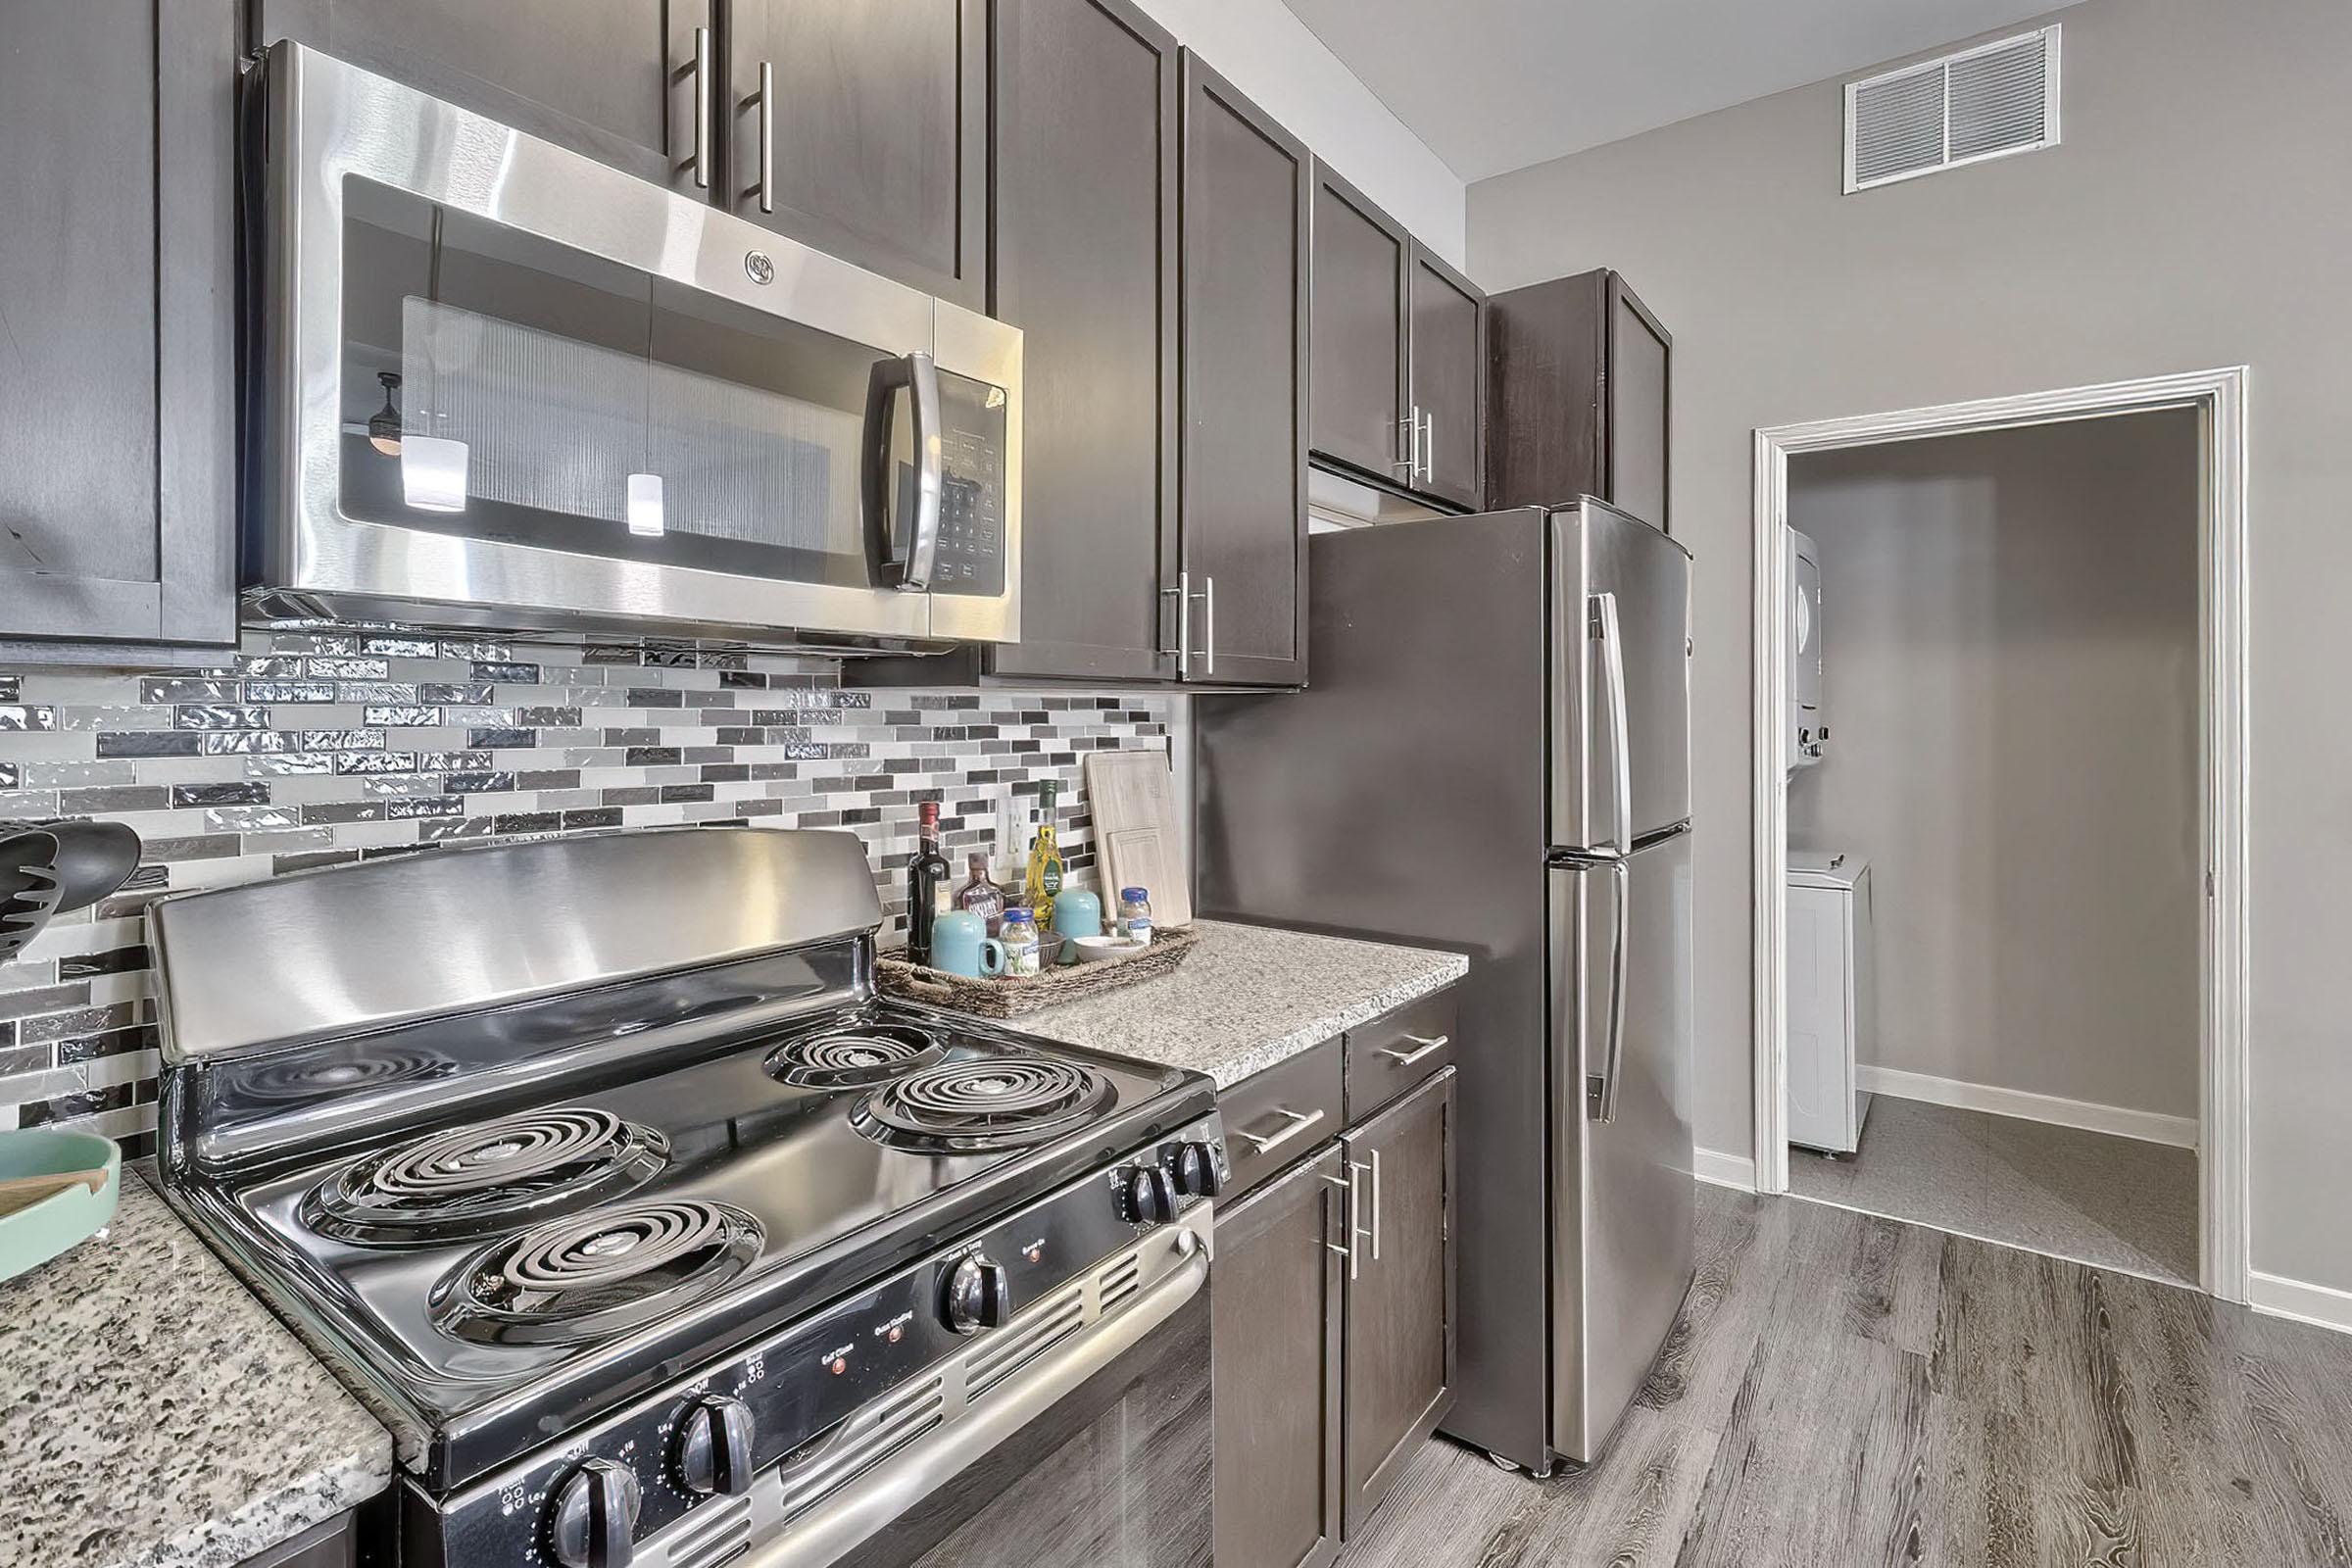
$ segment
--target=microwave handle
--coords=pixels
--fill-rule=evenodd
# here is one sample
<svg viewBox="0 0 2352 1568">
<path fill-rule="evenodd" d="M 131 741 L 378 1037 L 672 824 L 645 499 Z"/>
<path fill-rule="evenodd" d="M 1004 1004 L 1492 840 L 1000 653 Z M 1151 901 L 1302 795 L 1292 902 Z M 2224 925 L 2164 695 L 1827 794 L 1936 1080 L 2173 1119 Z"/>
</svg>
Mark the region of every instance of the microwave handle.
<svg viewBox="0 0 2352 1568">
<path fill-rule="evenodd" d="M 883 563 L 898 569 L 897 588 L 910 592 L 928 591 L 935 564 L 940 531 L 944 446 L 941 394 L 935 362 L 930 354 L 920 351 L 875 363 L 870 376 L 866 414 L 869 490 Z M 893 510 L 891 399 L 900 389 L 907 392 L 916 459 L 916 497 L 911 528 L 903 533 Z"/>
</svg>

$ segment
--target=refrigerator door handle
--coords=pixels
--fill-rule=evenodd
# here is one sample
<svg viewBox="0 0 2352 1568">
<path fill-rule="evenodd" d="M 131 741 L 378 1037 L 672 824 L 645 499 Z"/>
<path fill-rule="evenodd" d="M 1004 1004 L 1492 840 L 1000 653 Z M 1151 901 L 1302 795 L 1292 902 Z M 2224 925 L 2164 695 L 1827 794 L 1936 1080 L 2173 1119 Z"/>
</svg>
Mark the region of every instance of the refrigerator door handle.
<svg viewBox="0 0 2352 1568">
<path fill-rule="evenodd" d="M 1613 823 L 1613 848 L 1619 856 L 1633 853 L 1633 814 L 1628 710 L 1622 635 L 1615 593 L 1606 591 L 1592 595 L 1592 625 L 1594 638 L 1600 644 L 1600 670 L 1609 692 L 1605 710 L 1612 749 Z"/>
<path fill-rule="evenodd" d="M 1604 1066 L 1591 1114 L 1599 1123 L 1606 1124 L 1615 1121 L 1623 1057 L 1629 951 L 1628 932 L 1630 921 L 1630 869 L 1624 858 L 1609 861 L 1613 893 L 1614 916 Z"/>
</svg>

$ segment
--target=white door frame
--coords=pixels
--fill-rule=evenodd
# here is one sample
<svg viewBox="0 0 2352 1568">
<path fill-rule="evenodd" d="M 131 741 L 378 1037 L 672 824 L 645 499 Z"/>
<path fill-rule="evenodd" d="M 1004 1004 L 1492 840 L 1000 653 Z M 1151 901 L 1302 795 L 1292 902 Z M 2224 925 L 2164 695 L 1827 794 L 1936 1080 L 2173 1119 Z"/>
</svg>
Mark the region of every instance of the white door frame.
<svg viewBox="0 0 2352 1568">
<path fill-rule="evenodd" d="M 1754 1181 L 1757 1192 L 1787 1192 L 1787 861 L 1788 793 L 1784 747 L 1788 722 L 1788 459 L 1793 454 L 2178 408 L 2198 411 L 2200 438 L 2200 825 L 2209 885 L 2201 924 L 2200 1132 L 2200 1285 L 2212 1296 L 2242 1302 L 2247 1295 L 2250 1192 L 2247 858 L 2247 367 L 1757 429 L 1754 436 L 1753 755 Z"/>
</svg>

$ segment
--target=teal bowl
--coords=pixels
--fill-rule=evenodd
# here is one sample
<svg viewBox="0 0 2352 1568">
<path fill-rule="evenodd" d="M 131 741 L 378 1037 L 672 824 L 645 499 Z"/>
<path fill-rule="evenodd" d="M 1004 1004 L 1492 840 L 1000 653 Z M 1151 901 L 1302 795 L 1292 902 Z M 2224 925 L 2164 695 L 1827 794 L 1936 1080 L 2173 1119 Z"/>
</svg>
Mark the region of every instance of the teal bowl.
<svg viewBox="0 0 2352 1568">
<path fill-rule="evenodd" d="M 0 1280 L 12 1278 L 53 1258 L 106 1226 L 116 1212 L 121 1181 L 121 1147 L 113 1140 L 93 1134 L 47 1129 L 0 1132 Z M 86 1177 L 26 1200 L 29 1194 L 42 1193 L 40 1178 L 83 1173 Z"/>
</svg>

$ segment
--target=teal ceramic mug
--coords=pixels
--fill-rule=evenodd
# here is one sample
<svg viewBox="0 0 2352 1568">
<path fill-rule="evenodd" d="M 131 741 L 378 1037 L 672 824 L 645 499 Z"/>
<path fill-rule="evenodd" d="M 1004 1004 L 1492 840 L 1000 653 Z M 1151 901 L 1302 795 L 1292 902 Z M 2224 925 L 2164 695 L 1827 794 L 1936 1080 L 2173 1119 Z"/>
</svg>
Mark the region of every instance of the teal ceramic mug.
<svg viewBox="0 0 2352 1568">
<path fill-rule="evenodd" d="M 1078 939 L 1102 935 L 1102 905 L 1098 895 L 1091 891 L 1074 890 L 1061 893 L 1055 897 L 1052 924 L 1054 931 L 1064 938 L 1062 963 L 1076 963 L 1079 958 Z"/>
<path fill-rule="evenodd" d="M 949 972 L 969 977 L 995 976 L 1004 972 L 1005 955 L 1002 942 L 985 936 L 986 922 L 980 915 L 953 910 L 935 915 L 931 933 L 930 966 Z"/>
</svg>

